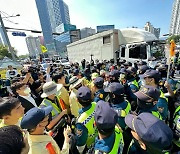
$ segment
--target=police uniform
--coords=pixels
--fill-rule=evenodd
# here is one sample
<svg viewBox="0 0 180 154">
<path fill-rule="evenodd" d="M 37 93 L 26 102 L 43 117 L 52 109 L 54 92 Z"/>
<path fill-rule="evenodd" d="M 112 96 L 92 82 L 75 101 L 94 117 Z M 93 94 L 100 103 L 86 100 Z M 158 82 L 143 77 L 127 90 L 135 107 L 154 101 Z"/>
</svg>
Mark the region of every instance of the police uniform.
<svg viewBox="0 0 180 154">
<path fill-rule="evenodd" d="M 95 122 L 97 127 L 99 131 L 100 134 L 102 130 L 104 132 L 104 136 L 107 132 L 111 131 L 110 132 L 112 131 L 112 134 L 107 137 L 105 137 L 101 139 L 100 140 L 98 136 L 96 139 L 95 144 L 93 149 L 90 153 L 100 154 L 98 153 L 105 154 L 117 154 L 122 153 L 124 145 L 124 142 L 122 133 L 119 128 L 116 124 L 118 119 L 118 115 L 117 114 L 109 105 L 109 103 L 103 101 L 99 101 L 97 104 L 97 106 L 95 112 Z"/>
<path fill-rule="evenodd" d="M 101 100 L 105 100 L 106 94 L 103 88 L 104 83 L 104 79 L 101 77 L 97 77 L 94 81 L 93 83 L 94 85 L 95 86 L 99 89 L 95 92 L 94 97 L 94 102 L 97 102 Z"/>
<path fill-rule="evenodd" d="M 133 139 L 129 147 L 129 149 L 128 154 L 132 154 L 137 153 L 139 154 L 144 153 L 162 153 L 169 154 L 171 150 L 173 135 L 173 134 L 170 128 L 162 121 L 152 115 L 153 114 L 147 113 L 142 113 L 137 116 L 130 114 L 125 117 L 125 121 L 127 126 L 137 134 L 138 138 L 140 138 L 137 142 L 137 139 Z M 145 144 L 146 148 L 146 150 L 143 150 L 140 145 L 141 142 Z"/>
<path fill-rule="evenodd" d="M 95 142 L 95 138 L 97 135 L 96 126 L 95 128 L 94 121 L 94 112 L 96 107 L 96 103 L 94 102 L 93 102 L 79 110 L 79 117 L 77 118 L 76 125 L 76 132 L 75 132 L 77 140 L 77 148 L 80 153 L 84 151 L 85 148 L 89 149 L 94 143 Z M 84 102 L 85 103 L 90 100 L 91 100 L 91 92 L 89 88 L 87 87 L 80 87 L 78 90 L 77 94 L 77 98 Z"/>
<path fill-rule="evenodd" d="M 148 112 L 152 114 L 156 117 L 162 120 L 162 117 L 158 111 L 156 106 L 155 104 L 154 106 L 152 101 L 157 101 L 159 98 L 161 93 L 160 92 L 158 89 L 152 86 L 144 85 L 146 86 L 144 86 L 137 92 L 134 94 L 137 96 L 138 100 L 138 103 L 137 101 L 139 111 L 138 114 L 145 112 Z"/>
<path fill-rule="evenodd" d="M 176 146 L 180 148 L 180 105 L 175 111 L 174 115 L 173 124 L 173 131 L 175 135 L 173 136 L 175 136 L 173 142 L 175 142 L 173 143 L 177 145 Z"/>
</svg>

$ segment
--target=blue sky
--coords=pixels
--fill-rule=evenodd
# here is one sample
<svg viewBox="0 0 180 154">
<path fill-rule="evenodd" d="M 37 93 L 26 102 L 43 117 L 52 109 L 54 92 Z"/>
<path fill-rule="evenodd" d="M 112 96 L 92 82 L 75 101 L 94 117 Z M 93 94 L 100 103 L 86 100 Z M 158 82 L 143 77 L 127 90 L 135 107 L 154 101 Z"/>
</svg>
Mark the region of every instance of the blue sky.
<svg viewBox="0 0 180 154">
<path fill-rule="evenodd" d="M 111 24 L 115 24 L 116 28 L 124 28 L 129 27 L 136 26 L 140 28 L 143 28 L 146 22 L 150 21 L 154 27 L 160 27 L 162 32 L 161 34 L 164 34 L 169 32 L 169 28 L 171 19 L 171 15 L 173 0 L 73 0 L 65 0 L 65 2 L 69 3 L 70 14 L 71 20 L 73 24 L 79 24 L 78 21 L 78 15 L 82 24 L 82 25 L 89 24 L 89 27 L 95 27 L 95 25 Z M 82 20 L 83 19 L 85 23 L 84 24 Z"/>
<path fill-rule="evenodd" d="M 77 28 L 81 28 L 88 27 L 96 28 L 97 25 L 114 24 L 117 29 L 135 26 L 141 28 L 143 28 L 146 22 L 150 21 L 154 27 L 161 27 L 161 35 L 169 33 L 169 29 L 170 25 L 173 0 L 64 0 L 68 5 L 69 7 L 71 23 L 77 25 Z M 11 20 L 18 23 L 17 25 L 11 23 L 4 20 L 5 26 L 21 28 L 32 29 L 37 30 L 41 30 L 38 14 L 35 2 L 35 0 L 0 0 L 0 11 L 4 11 L 10 15 L 15 14 L 19 14 L 22 16 L 15 18 L 11 18 Z M 27 47 L 25 42 L 25 38 L 19 37 L 15 37 L 10 33 L 8 33 L 9 38 L 12 45 L 14 47 L 18 50 L 18 54 L 24 54 L 28 53 Z M 37 34 L 30 33 L 26 32 L 27 36 L 37 36 Z"/>
</svg>

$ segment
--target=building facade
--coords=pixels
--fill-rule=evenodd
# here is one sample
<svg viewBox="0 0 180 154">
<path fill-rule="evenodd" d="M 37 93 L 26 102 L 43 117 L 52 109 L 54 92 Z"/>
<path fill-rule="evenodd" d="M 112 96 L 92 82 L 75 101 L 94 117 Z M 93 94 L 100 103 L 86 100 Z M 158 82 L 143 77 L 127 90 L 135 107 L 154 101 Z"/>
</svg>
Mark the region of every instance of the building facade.
<svg viewBox="0 0 180 154">
<path fill-rule="evenodd" d="M 172 11 L 171 23 L 170 28 L 170 33 L 169 31 L 170 35 L 176 35 L 180 34 L 180 0 L 174 0 Z"/>
<path fill-rule="evenodd" d="M 115 25 L 99 25 L 101 26 L 97 26 L 97 33 L 100 33 L 101 32 L 110 30 L 115 29 Z"/>
<path fill-rule="evenodd" d="M 149 22 L 147 22 L 144 27 L 145 31 L 147 31 L 153 34 L 159 39 L 160 35 L 160 28 L 157 28 L 153 27 L 153 25 Z"/>
<path fill-rule="evenodd" d="M 81 39 L 88 37 L 92 35 L 96 34 L 96 30 L 91 28 L 86 28 L 88 27 L 84 28 L 80 30 L 81 32 Z"/>
<path fill-rule="evenodd" d="M 46 46 L 49 52 L 56 52 L 53 50 L 56 50 L 55 46 L 55 42 L 54 40 L 56 36 L 52 36 L 54 35 L 52 34 L 56 32 L 56 27 L 63 23 L 68 24 L 70 24 L 69 10 L 67 4 L 61 0 L 36 0 L 36 4 L 38 12 L 41 25 L 44 38 L 44 43 Z"/>
<path fill-rule="evenodd" d="M 40 37 L 33 37 L 29 36 L 31 37 L 26 37 L 26 42 L 29 53 L 29 56 L 32 58 L 37 58 L 41 53 L 41 51 L 40 44 L 41 46 L 40 41 Z"/>
</svg>

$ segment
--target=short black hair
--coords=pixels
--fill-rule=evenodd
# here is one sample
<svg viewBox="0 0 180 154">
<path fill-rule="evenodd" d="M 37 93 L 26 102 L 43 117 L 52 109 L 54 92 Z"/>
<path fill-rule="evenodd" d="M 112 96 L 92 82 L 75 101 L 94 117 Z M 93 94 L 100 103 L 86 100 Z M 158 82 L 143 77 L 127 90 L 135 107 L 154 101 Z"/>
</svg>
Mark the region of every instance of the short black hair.
<svg viewBox="0 0 180 154">
<path fill-rule="evenodd" d="M 60 79 L 65 75 L 62 73 L 58 73 L 60 74 L 56 74 L 52 76 L 53 81 L 56 83 L 57 83 L 59 78 Z"/>
<path fill-rule="evenodd" d="M 11 97 L 12 98 L 6 97 L 8 98 L 4 98 L 0 100 L 0 119 L 4 118 L 2 117 L 6 115 L 11 115 L 11 111 L 20 103 L 19 99 Z"/>
<path fill-rule="evenodd" d="M 19 154 L 23 151 L 22 150 L 25 146 L 25 144 L 22 131 L 21 130 L 18 126 L 12 125 L 8 126 L 7 126 L 0 128 L 0 152 L 6 154 Z"/>
<path fill-rule="evenodd" d="M 11 85 L 11 89 L 14 95 L 15 94 L 17 97 L 18 95 L 16 91 L 17 90 L 24 86 L 25 85 L 27 85 L 25 83 L 21 82 L 16 82 Z"/>
<path fill-rule="evenodd" d="M 86 107 L 90 105 L 92 101 L 92 99 L 85 101 L 84 101 L 81 99 L 77 98 L 79 103 L 84 107 Z"/>
</svg>

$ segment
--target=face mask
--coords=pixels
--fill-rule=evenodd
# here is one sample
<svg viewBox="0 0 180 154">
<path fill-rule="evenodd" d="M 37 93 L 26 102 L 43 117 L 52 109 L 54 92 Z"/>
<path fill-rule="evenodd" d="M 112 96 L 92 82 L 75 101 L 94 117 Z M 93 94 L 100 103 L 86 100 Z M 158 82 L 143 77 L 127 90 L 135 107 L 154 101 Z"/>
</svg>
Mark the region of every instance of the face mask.
<svg viewBox="0 0 180 154">
<path fill-rule="evenodd" d="M 153 107 L 153 103 L 152 102 L 148 102 L 150 103 L 137 99 L 137 105 L 142 109 L 149 109 Z"/>
<path fill-rule="evenodd" d="M 31 91 L 29 87 L 27 87 L 24 91 L 25 94 L 29 95 Z"/>
</svg>

